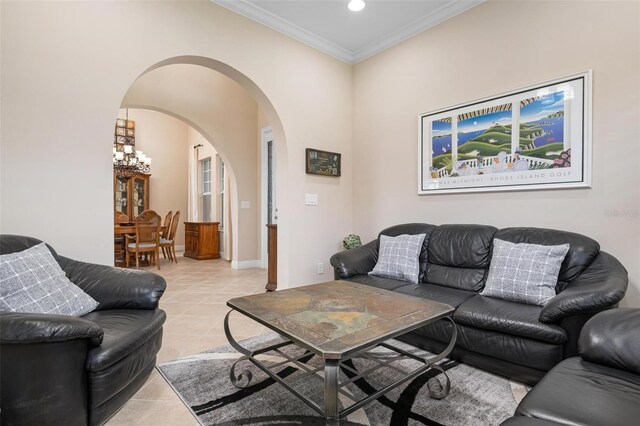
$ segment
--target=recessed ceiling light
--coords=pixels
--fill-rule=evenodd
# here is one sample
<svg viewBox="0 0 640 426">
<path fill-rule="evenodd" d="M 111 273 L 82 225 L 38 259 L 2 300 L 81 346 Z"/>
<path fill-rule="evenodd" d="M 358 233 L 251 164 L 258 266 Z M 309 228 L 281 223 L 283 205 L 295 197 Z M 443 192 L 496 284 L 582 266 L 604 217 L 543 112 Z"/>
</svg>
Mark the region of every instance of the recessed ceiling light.
<svg viewBox="0 0 640 426">
<path fill-rule="evenodd" d="M 348 3 L 348 7 L 350 11 L 356 12 L 360 11 L 364 9 L 366 5 L 364 1 L 362 0 L 352 0 Z"/>
</svg>

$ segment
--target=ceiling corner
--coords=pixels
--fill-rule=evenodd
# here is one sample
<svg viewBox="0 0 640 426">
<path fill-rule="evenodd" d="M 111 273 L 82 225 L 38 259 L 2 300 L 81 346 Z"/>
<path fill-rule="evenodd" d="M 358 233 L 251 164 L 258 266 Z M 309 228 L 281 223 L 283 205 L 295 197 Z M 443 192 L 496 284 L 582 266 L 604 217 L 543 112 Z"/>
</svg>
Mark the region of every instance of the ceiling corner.
<svg viewBox="0 0 640 426">
<path fill-rule="evenodd" d="M 244 0 L 212 0 L 213 2 L 284 34 L 334 57 L 352 65 L 355 63 L 353 53 L 292 23 L 262 8 Z"/>
</svg>

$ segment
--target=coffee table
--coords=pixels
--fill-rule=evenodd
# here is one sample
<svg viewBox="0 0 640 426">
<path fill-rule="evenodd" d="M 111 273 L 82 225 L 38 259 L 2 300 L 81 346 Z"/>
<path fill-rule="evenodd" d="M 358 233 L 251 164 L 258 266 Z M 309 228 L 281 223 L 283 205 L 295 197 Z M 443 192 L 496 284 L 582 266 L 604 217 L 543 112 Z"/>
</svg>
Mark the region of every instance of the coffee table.
<svg viewBox="0 0 640 426">
<path fill-rule="evenodd" d="M 444 384 L 432 378 L 428 386 L 432 397 L 439 399 L 444 397 L 449 393 L 450 382 L 443 369 L 436 364 L 451 352 L 455 344 L 457 333 L 455 323 L 450 342 L 443 352 L 430 358 L 425 358 L 392 345 L 388 340 L 443 318 L 453 322 L 450 317 L 455 308 L 445 304 L 346 281 L 333 281 L 324 283 L 231 299 L 226 303 L 231 309 L 227 314 L 224 321 L 225 334 L 232 347 L 243 355 L 231 368 L 230 379 L 235 386 L 246 389 L 251 383 L 251 372 L 247 370 L 239 374 L 235 373 L 236 365 L 242 361 L 249 361 L 304 402 L 321 415 L 331 420 L 340 419 L 397 387 L 431 369 L 437 369 L 444 378 Z M 232 336 L 229 326 L 229 316 L 234 310 L 254 320 L 281 335 L 285 341 L 255 350 L 249 350 L 241 346 Z M 344 386 L 380 368 L 392 368 L 402 373 L 402 377 L 370 395 L 340 410 L 338 402 L 338 393 L 344 392 Z M 293 364 L 307 375 L 318 377 L 324 372 L 324 408 L 314 402 L 276 374 L 276 368 Z M 400 357 L 407 357 L 420 362 L 420 367 L 408 372 L 391 365 L 391 361 L 372 356 L 370 351 L 379 346 L 396 353 Z M 375 363 L 375 367 L 361 373 L 344 363 L 354 357 L 366 357 Z M 286 360 L 274 365 L 267 365 L 255 357 L 270 351 Z M 292 344 L 305 349 L 305 353 L 299 356 L 290 356 L 280 349 Z M 323 361 L 322 366 L 314 369 L 304 363 L 311 356 L 320 356 Z M 350 369 L 352 377 L 339 383 L 339 369 Z"/>
</svg>

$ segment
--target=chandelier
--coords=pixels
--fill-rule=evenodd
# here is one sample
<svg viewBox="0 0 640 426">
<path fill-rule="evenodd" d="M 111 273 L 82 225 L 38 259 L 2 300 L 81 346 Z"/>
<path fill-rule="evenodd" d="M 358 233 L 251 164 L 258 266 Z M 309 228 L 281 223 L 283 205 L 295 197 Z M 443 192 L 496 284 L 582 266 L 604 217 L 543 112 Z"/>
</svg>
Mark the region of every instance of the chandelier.
<svg viewBox="0 0 640 426">
<path fill-rule="evenodd" d="M 117 119 L 115 128 L 113 152 L 113 168 L 115 176 L 131 177 L 136 174 L 143 173 L 149 173 L 150 170 L 151 158 L 146 156 L 143 152 L 135 150 L 135 121 L 128 119 L 128 108 L 126 111 L 126 119 Z"/>
</svg>

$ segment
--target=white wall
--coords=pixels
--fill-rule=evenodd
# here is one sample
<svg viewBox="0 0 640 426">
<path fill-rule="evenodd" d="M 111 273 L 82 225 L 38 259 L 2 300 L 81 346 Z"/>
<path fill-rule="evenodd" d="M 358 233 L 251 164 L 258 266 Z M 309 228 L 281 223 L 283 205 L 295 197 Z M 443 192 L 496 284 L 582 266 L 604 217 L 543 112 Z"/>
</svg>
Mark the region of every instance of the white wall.
<svg viewBox="0 0 640 426">
<path fill-rule="evenodd" d="M 279 193 L 279 285 L 284 287 L 331 279 L 330 270 L 319 276 L 314 272 L 317 261 L 328 262 L 344 235 L 351 231 L 351 107 L 352 67 L 209 1 L 115 2 L 1 2 L 2 75 L 1 148 L 1 232 L 32 235 L 50 242 L 61 254 L 88 261 L 110 264 L 112 260 L 112 209 L 111 144 L 113 120 L 130 85 L 148 68 L 168 59 L 206 63 L 240 82 L 254 97 L 274 128 L 278 152 L 278 177 L 284 188 Z M 304 171 L 304 151 L 307 146 L 343 153 L 343 176 L 338 179 L 305 176 Z M 69 194 L 81 195 L 86 211 L 71 215 L 65 201 Z M 320 207 L 304 207 L 304 193 L 319 193 Z"/>
<path fill-rule="evenodd" d="M 478 223 L 498 226 L 538 226 L 578 232 L 596 239 L 604 250 L 616 255 L 629 271 L 631 284 L 623 305 L 640 306 L 640 121 L 640 2 L 519 2 L 489 1 L 449 20 L 355 66 L 354 71 L 354 230 L 368 240 L 384 227 L 398 223 L 416 221 L 431 223 Z M 419 114 L 582 71 L 593 68 L 593 189 L 486 193 L 417 196 L 417 118 Z"/>
<path fill-rule="evenodd" d="M 187 134 L 189 127 L 183 122 L 165 114 L 149 110 L 129 109 L 129 119 L 136 121 L 136 150 L 143 151 L 147 156 L 152 157 L 150 184 L 150 193 L 149 208 L 156 211 L 163 219 L 169 211 L 181 211 L 181 216 L 176 236 L 176 245 L 184 246 L 184 222 L 186 214 L 188 193 L 188 141 Z M 118 115 L 119 119 L 125 117 L 125 110 L 121 109 Z"/>
</svg>

